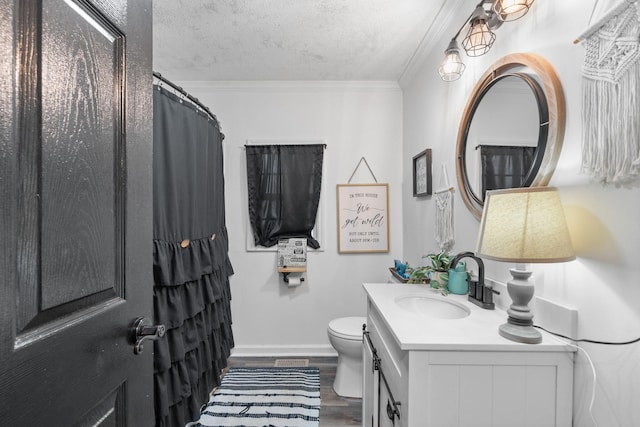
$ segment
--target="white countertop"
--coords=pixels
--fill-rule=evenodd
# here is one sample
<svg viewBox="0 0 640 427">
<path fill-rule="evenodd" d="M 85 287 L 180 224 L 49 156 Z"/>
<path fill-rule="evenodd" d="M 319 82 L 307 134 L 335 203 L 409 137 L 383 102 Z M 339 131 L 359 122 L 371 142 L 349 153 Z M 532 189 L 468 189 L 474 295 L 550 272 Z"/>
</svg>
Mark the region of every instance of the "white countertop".
<svg viewBox="0 0 640 427">
<path fill-rule="evenodd" d="M 540 330 L 543 342 L 537 344 L 526 344 L 514 342 L 499 335 L 498 326 L 506 322 L 508 315 L 505 311 L 484 309 L 467 300 L 467 295 L 457 295 L 451 294 L 444 296 L 438 291 L 422 284 L 380 283 L 365 283 L 363 286 L 371 303 L 381 315 L 384 321 L 402 350 L 509 351 L 566 352 L 572 352 L 576 349 L 559 338 Z M 402 308 L 396 303 L 396 299 L 409 295 L 424 296 L 462 304 L 470 310 L 470 315 L 457 319 L 444 319 L 427 317 L 425 313 L 419 314 L 412 313 Z"/>
</svg>

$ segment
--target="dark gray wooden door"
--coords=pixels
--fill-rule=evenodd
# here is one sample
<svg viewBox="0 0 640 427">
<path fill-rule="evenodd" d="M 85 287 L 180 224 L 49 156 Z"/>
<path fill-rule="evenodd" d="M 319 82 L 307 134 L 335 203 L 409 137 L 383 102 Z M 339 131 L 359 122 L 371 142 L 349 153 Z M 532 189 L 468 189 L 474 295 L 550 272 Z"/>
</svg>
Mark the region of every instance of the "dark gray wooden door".
<svg viewBox="0 0 640 427">
<path fill-rule="evenodd" d="M 141 355 L 135 355 L 127 336 L 129 326 L 140 316 L 152 317 L 152 135 L 151 0 L 0 0 L 0 426 L 148 426 L 153 424 L 152 344 L 148 344 Z"/>
</svg>

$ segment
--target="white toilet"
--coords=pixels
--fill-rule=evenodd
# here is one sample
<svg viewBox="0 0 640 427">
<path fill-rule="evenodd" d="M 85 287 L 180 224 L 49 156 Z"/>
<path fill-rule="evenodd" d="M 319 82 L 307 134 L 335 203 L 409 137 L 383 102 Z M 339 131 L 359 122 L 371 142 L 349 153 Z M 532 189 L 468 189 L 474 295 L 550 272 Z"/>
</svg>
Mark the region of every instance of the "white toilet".
<svg viewBox="0 0 640 427">
<path fill-rule="evenodd" d="M 329 324 L 327 329 L 329 340 L 334 349 L 338 352 L 338 362 L 336 374 L 333 386 L 335 392 L 340 396 L 347 397 L 362 398 L 362 371 L 363 367 L 362 352 L 363 326 L 366 322 L 366 317 L 344 317 L 332 320 Z"/>
</svg>

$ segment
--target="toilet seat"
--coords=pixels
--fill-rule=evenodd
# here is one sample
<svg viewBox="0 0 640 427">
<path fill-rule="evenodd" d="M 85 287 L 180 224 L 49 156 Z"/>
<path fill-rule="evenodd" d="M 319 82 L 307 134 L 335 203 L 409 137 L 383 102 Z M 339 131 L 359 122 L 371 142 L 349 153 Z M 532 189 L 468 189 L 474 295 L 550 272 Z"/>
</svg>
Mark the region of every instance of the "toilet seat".
<svg viewBox="0 0 640 427">
<path fill-rule="evenodd" d="M 366 317 L 345 317 L 341 318 L 338 318 L 331 321 L 328 326 L 329 331 L 332 335 L 341 339 L 356 341 L 362 341 L 362 325 L 366 323 Z"/>
</svg>

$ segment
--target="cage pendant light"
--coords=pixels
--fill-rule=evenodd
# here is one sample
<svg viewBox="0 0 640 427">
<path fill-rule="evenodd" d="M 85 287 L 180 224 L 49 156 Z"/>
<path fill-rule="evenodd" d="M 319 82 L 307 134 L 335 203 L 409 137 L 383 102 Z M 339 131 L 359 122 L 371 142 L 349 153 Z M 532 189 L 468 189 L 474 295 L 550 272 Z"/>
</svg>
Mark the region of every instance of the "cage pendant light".
<svg viewBox="0 0 640 427">
<path fill-rule="evenodd" d="M 463 30 L 467 29 L 466 34 L 461 43 L 468 57 L 476 57 L 486 54 L 491 48 L 496 38 L 495 30 L 499 28 L 504 22 L 518 19 L 526 14 L 535 0 L 480 0 L 476 7 L 455 34 L 445 51 L 445 56 L 438 69 L 439 74 L 444 81 L 453 81 L 459 79 L 465 70 L 465 64 L 461 61 L 457 39 Z M 630 2 L 639 0 L 626 0 Z"/>
<path fill-rule="evenodd" d="M 481 13 L 477 16 L 473 17 L 470 22 L 470 27 L 465 37 L 462 42 L 462 46 L 466 52 L 468 56 L 473 57 L 481 56 L 488 52 L 496 39 L 496 35 L 491 30 L 487 23 L 488 19 L 486 14 L 481 7 Z"/>
<path fill-rule="evenodd" d="M 513 21 L 522 17 L 528 12 L 534 0 L 498 0 L 493 4 L 493 9 L 495 13 L 501 21 Z"/>
<path fill-rule="evenodd" d="M 453 81 L 459 79 L 462 75 L 466 67 L 460 57 L 458 45 L 454 37 L 445 51 L 445 56 L 438 70 L 441 78 L 445 81 Z"/>
</svg>

